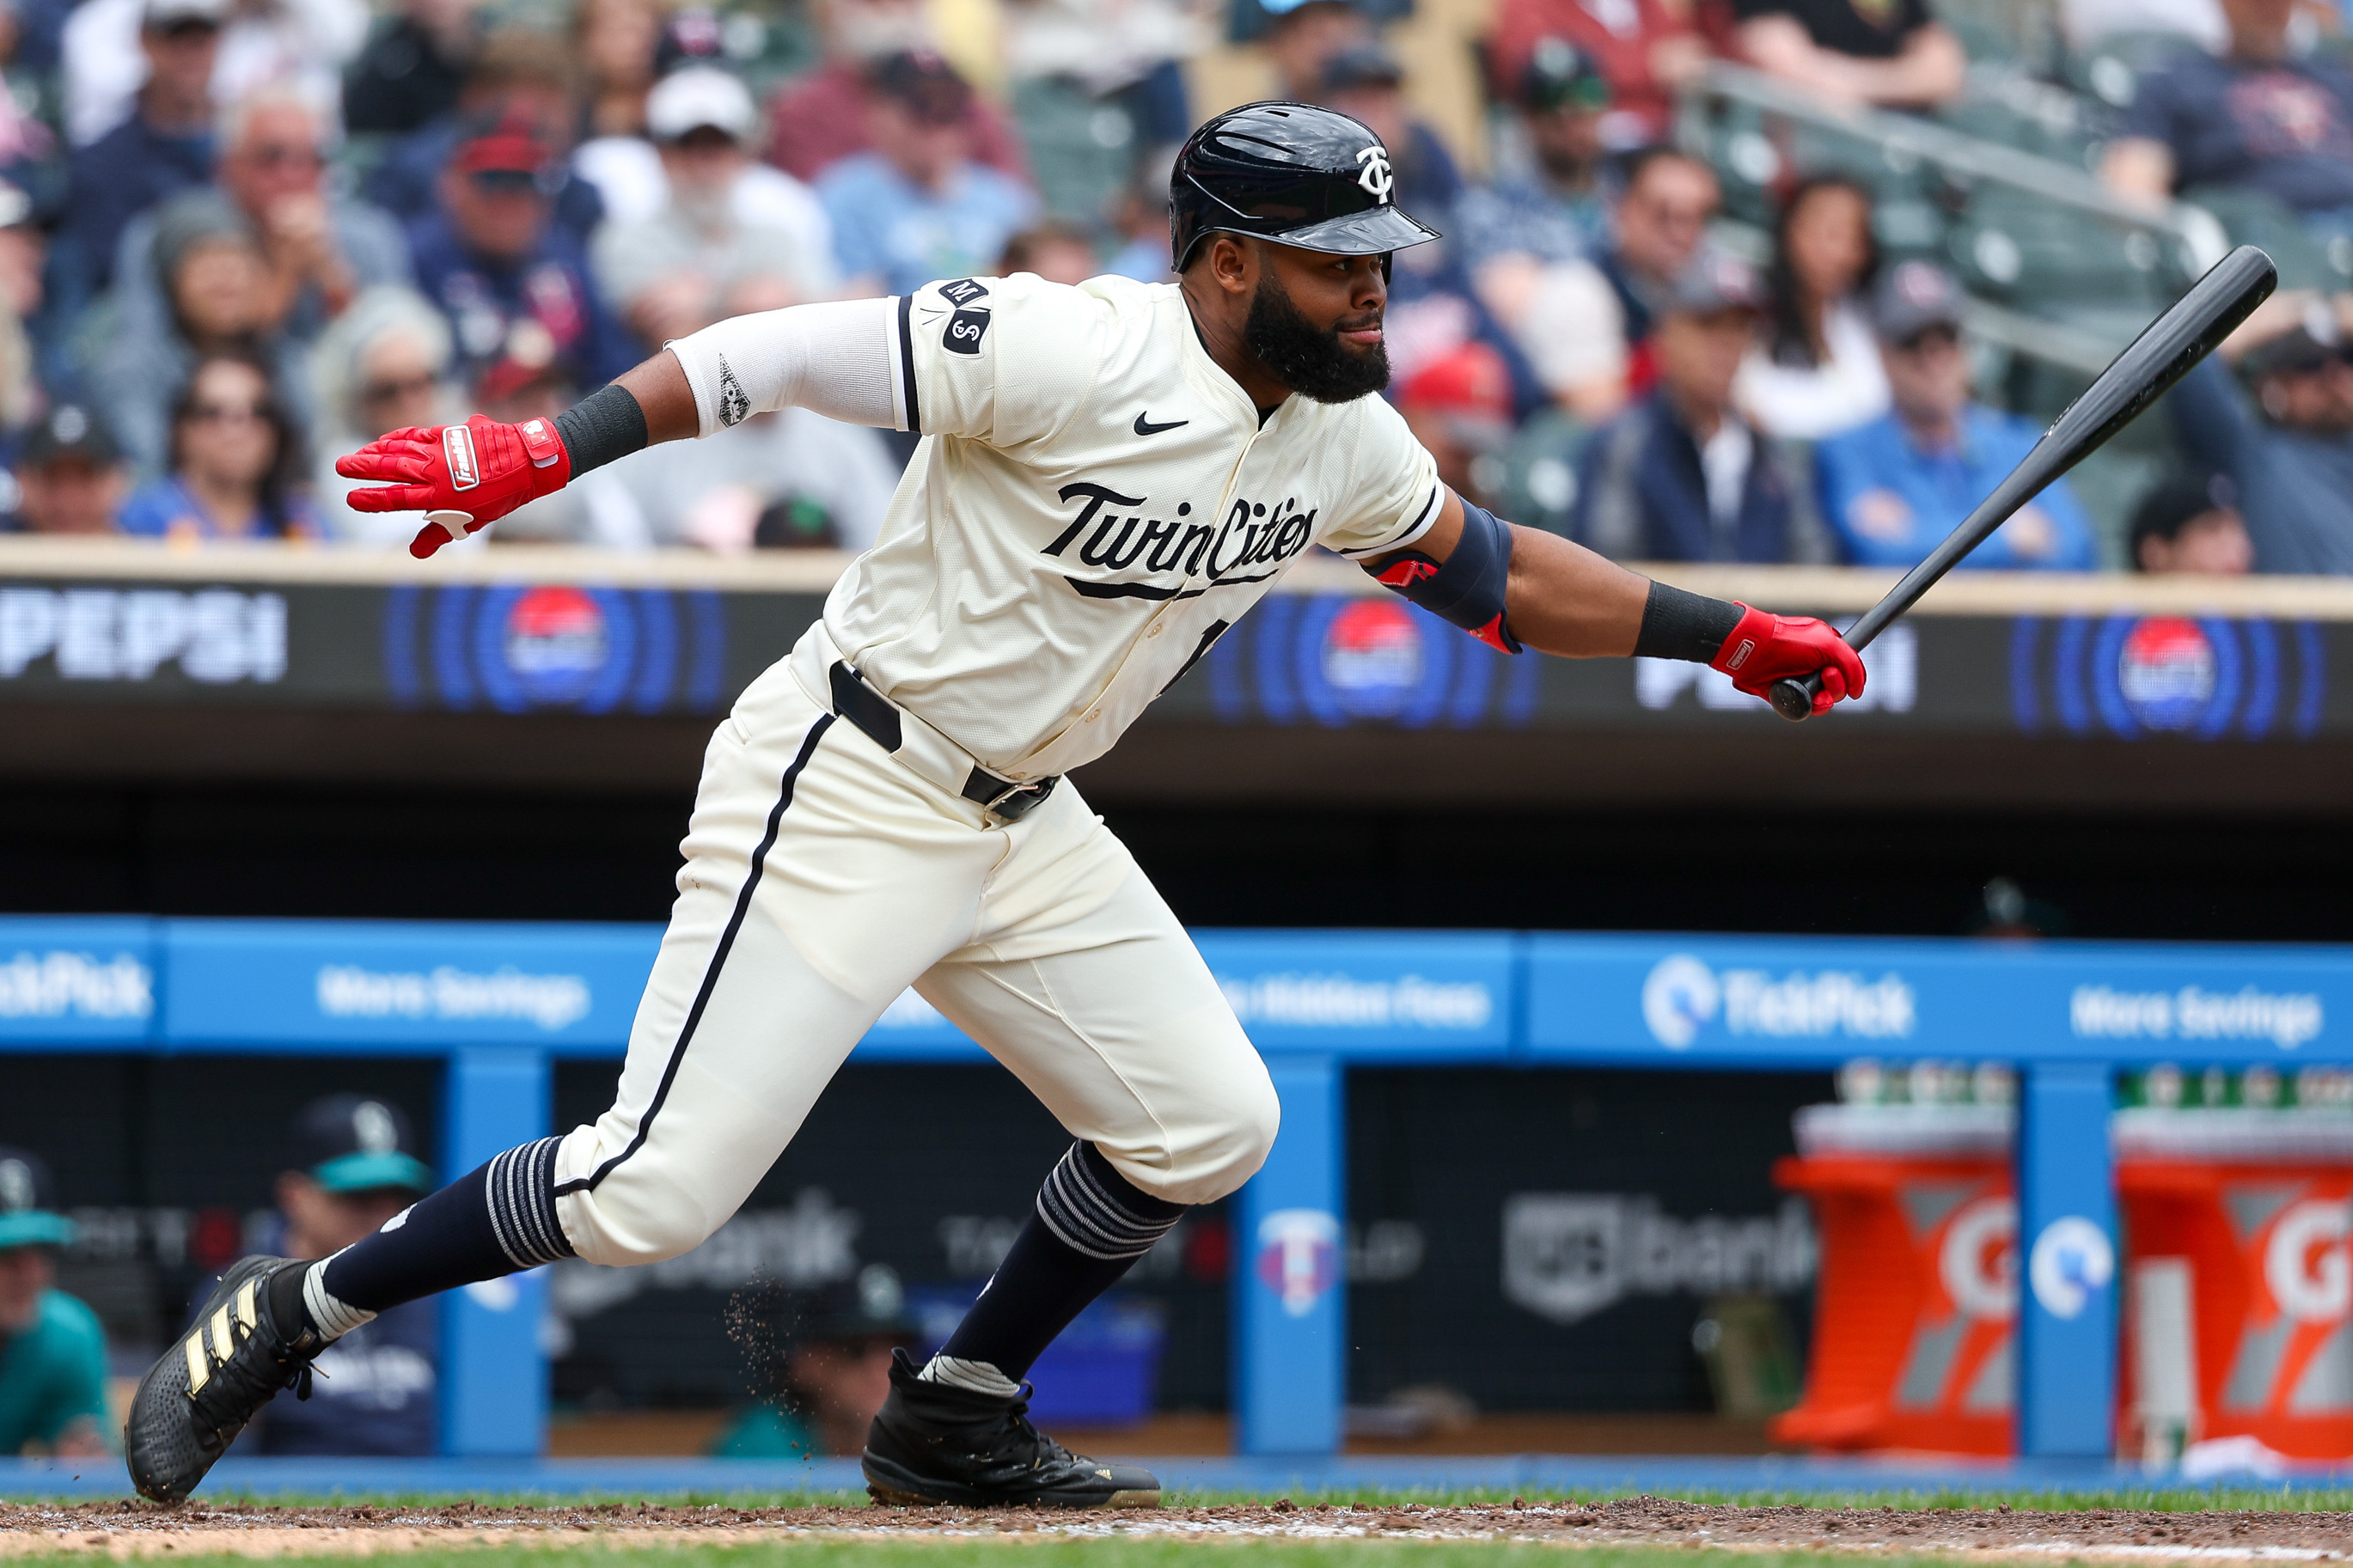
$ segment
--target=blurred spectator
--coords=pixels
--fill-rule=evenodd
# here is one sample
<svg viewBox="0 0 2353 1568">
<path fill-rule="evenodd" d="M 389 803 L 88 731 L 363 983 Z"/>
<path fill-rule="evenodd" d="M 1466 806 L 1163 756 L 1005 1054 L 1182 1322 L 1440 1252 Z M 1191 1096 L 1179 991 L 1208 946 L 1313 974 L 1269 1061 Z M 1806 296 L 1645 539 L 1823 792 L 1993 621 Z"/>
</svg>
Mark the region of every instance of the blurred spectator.
<svg viewBox="0 0 2353 1568">
<path fill-rule="evenodd" d="M 1845 175 L 1824 175 L 1803 181 L 1789 193 L 1779 213 L 1769 286 L 1771 307 L 1763 340 L 1744 365 L 1735 393 L 1746 413 L 1768 435 L 1814 440 L 1884 413 L 1889 395 L 1879 348 L 1861 300 L 1878 269 L 1870 191 Z"/>
<path fill-rule="evenodd" d="M 733 1418 L 712 1440 L 708 1452 L 716 1457 L 741 1458 L 792 1458 L 854 1455 L 862 1451 L 869 1426 L 888 1393 L 893 1349 L 915 1342 L 917 1329 L 906 1311 L 901 1282 L 888 1265 L 871 1265 L 855 1280 L 790 1295 L 770 1289 L 750 1308 L 753 1378 L 771 1394 Z"/>
<path fill-rule="evenodd" d="M 31 331 L 41 315 L 45 294 L 43 276 L 47 248 L 30 197 L 16 184 L 0 179 L 0 430 L 14 430 L 25 425 L 38 409 L 46 377 Z"/>
<path fill-rule="evenodd" d="M 512 349 L 512 335 L 520 322 L 533 322 L 552 345 L 554 360 L 577 385 L 595 386 L 617 375 L 642 356 L 591 284 L 586 254 L 575 236 L 554 222 L 545 184 L 554 153 L 528 119 L 511 117 L 473 122 L 441 176 L 439 209 L 410 227 L 409 239 L 421 289 L 451 321 L 460 366 L 477 369 Z"/>
<path fill-rule="evenodd" d="M 117 531 L 117 516 L 129 489 L 129 479 L 114 444 L 90 411 L 77 404 L 61 404 L 50 410 L 29 435 L 14 468 L 16 507 L 4 530 L 45 534 L 104 535 Z"/>
<path fill-rule="evenodd" d="M 1612 243 L 1596 260 L 1617 296 L 1632 363 L 1629 371 L 1636 392 L 1647 385 L 1649 377 L 1643 349 L 1651 329 L 1652 301 L 1664 297 L 1686 273 L 1721 203 L 1720 188 L 1712 171 L 1697 159 L 1670 149 L 1651 147 L 1628 160 L 1623 189 L 1612 213 Z"/>
<path fill-rule="evenodd" d="M 1968 59 L 1957 38 L 1931 14 L 1926 0 L 1733 0 L 1736 47 L 1758 68 L 1792 84 L 1821 103 L 1917 109 L 1936 107 L 1957 99 L 1964 89 Z"/>
<path fill-rule="evenodd" d="M 1265 6 L 1268 16 L 1261 42 L 1276 78 L 1276 98 L 1293 101 L 1317 102 L 1326 62 L 1345 52 L 1377 45 L 1377 37 L 1366 12 L 1349 0 L 1297 0 L 1287 7 Z"/>
<path fill-rule="evenodd" d="M 1526 71 L 1517 109 L 1533 167 L 1464 192 L 1453 218 L 1461 254 L 1468 258 L 1477 298 L 1508 335 L 1548 395 L 1577 420 L 1607 419 L 1625 399 L 1626 357 L 1624 318 L 1609 281 L 1584 258 L 1599 247 L 1608 226 L 1601 204 L 1599 120 L 1609 89 L 1586 55 L 1556 37 L 1539 47 Z"/>
<path fill-rule="evenodd" d="M 596 279 L 604 294 L 649 348 L 716 321 L 719 297 L 749 279 L 767 278 L 786 286 L 780 304 L 826 298 L 839 283 L 830 250 L 830 225 L 815 196 L 786 174 L 754 163 L 749 150 L 757 113 L 748 90 L 734 77 L 713 68 L 689 67 L 663 79 L 648 100 L 649 129 L 658 145 L 663 205 L 637 222 L 610 221 L 596 236 L 592 251 Z"/>
<path fill-rule="evenodd" d="M 315 511 L 298 489 L 305 462 L 295 423 L 272 388 L 269 373 L 253 358 L 220 353 L 202 359 L 172 407 L 168 475 L 136 490 L 123 508 L 120 522 L 123 532 L 185 543 L 267 538 L 315 539 L 321 534 Z"/>
<path fill-rule="evenodd" d="M 1101 271 L 1145 282 L 1171 281 L 1174 276 L 1167 211 L 1169 175 L 1173 159 L 1155 154 L 1139 159 L 1134 174 L 1117 205 L 1116 227 L 1123 243 Z"/>
<path fill-rule="evenodd" d="M 2228 49 L 2230 32 L 2219 0 L 2061 0 L 2059 22 L 2068 48 L 2085 53 L 2111 36 L 2169 34 L 2184 37 L 2210 53 L 2221 54 Z"/>
<path fill-rule="evenodd" d="M 2109 143 L 2101 174 L 2119 192 L 2157 199 L 2202 185 L 2262 191 L 2309 219 L 2322 220 L 2339 231 L 2353 224 L 2353 73 L 2327 56 L 2295 56 L 2288 35 L 2296 0 L 2223 0 L 2231 47 L 2220 57 L 2189 47 L 2168 67 L 2142 74 L 2124 116 L 2123 133 Z"/>
<path fill-rule="evenodd" d="M 1571 526 L 1573 538 L 1615 559 L 1816 563 L 1831 557 L 1829 539 L 1792 483 L 1779 454 L 1742 420 L 1731 399 L 1733 383 L 1767 301 L 1752 268 L 1729 254 L 1705 249 L 1694 258 L 1661 304 L 1656 325 L 1657 385 L 1595 435 L 1584 451 Z"/>
<path fill-rule="evenodd" d="M 581 0 L 574 14 L 573 47 L 586 75 L 586 121 L 591 136 L 638 135 L 645 131 L 646 97 L 653 86 L 662 31 L 662 13 L 652 0 Z"/>
<path fill-rule="evenodd" d="M 70 311 L 111 283 L 119 239 L 132 218 L 181 190 L 204 184 L 211 178 L 214 155 L 212 79 L 227 0 L 146 0 L 138 42 L 150 68 L 129 118 L 74 154 L 69 174 L 69 211 L 58 234 L 54 276 L 61 300 Z"/>
<path fill-rule="evenodd" d="M 1569 46 L 1602 77 L 1609 90 L 1606 114 L 1597 119 L 1596 133 L 1605 146 L 1617 151 L 1663 141 L 1672 127 L 1674 90 L 1694 79 L 1707 62 L 1707 47 L 1684 18 L 1686 8 L 1659 0 L 1503 0 L 1489 43 L 1489 59 L 1499 98 L 1508 100 L 1523 89 L 1550 39 Z"/>
<path fill-rule="evenodd" d="M 216 187 L 185 194 L 130 223 L 118 250 L 116 289 L 131 331 L 160 327 L 169 314 L 153 257 L 156 234 L 182 206 L 206 204 L 241 219 L 259 238 L 267 268 L 264 316 L 268 325 L 302 342 L 311 342 L 363 287 L 411 281 L 407 244 L 393 218 L 373 205 L 328 194 L 324 179 L 327 126 L 303 98 L 281 89 L 268 89 L 235 105 L 224 119 Z"/>
<path fill-rule="evenodd" d="M 77 1226 L 58 1212 L 47 1165 L 29 1151 L 0 1145 L 0 1458 L 12 1458 L 31 1448 L 60 1456 L 94 1456 L 107 1453 L 106 1346 L 99 1319 L 83 1302 L 55 1289 L 55 1251 L 73 1240 Z"/>
<path fill-rule="evenodd" d="M 269 263 L 242 212 L 227 202 L 174 204 L 156 226 L 152 255 L 168 311 L 161 321 L 138 321 L 118 312 L 91 373 L 113 432 L 142 480 L 165 472 L 170 400 L 186 385 L 201 358 L 226 353 L 268 365 L 280 384 L 295 384 L 301 370 L 300 352 L 288 338 L 272 331 Z"/>
<path fill-rule="evenodd" d="M 775 414 L 756 415 L 701 442 L 665 444 L 637 454 L 587 476 L 591 484 L 608 474 L 617 480 L 638 521 L 623 517 L 620 500 L 602 494 L 591 498 L 607 510 L 600 532 L 617 542 L 634 526 L 652 542 L 736 554 L 758 548 L 821 546 L 863 551 L 878 538 L 902 468 L 878 430 L 836 423 L 805 408 L 792 407 Z M 744 314 L 773 307 L 776 300 L 758 279 L 736 289 L 723 303 L 723 315 Z"/>
<path fill-rule="evenodd" d="M 333 473 L 334 458 L 395 429 L 447 423 L 463 413 L 447 376 L 453 354 L 448 321 L 430 303 L 406 288 L 380 288 L 364 291 L 322 338 L 311 357 L 311 384 L 319 430 L 313 487 L 323 522 L 330 536 L 388 547 L 405 545 L 415 531 L 413 517 L 354 512 L 341 503 L 356 483 Z"/>
<path fill-rule="evenodd" d="M 1961 340 L 1963 291 L 1950 274 L 1926 261 L 1908 260 L 1890 269 L 1874 289 L 1872 310 L 1894 406 L 1885 416 L 1817 445 L 1820 501 L 1848 560 L 1857 564 L 1909 567 L 1923 559 L 2015 468 L 2043 434 L 2036 423 L 1971 401 L 1969 360 Z M 2097 565 L 2095 542 L 2087 518 L 2063 478 L 2018 511 L 1967 558 L 1966 568 L 2092 570 Z"/>
<path fill-rule="evenodd" d="M 366 0 L 226 0 L 208 13 L 222 30 L 208 82 L 215 102 L 235 102 L 269 85 L 292 87 L 331 116 L 339 100 L 342 65 L 362 48 L 370 22 Z M 82 0 L 65 26 L 62 52 L 66 119 L 69 138 L 77 145 L 90 143 L 122 121 L 154 66 L 153 56 L 142 61 L 136 40 L 142 23 L 153 27 L 157 11 L 152 0 Z"/>
<path fill-rule="evenodd" d="M 1077 285 L 1103 273 L 1092 241 L 1085 232 L 1070 224 L 1050 219 L 1012 236 L 994 270 L 1002 277 L 1019 272 L 1033 273 L 1051 282 Z"/>
<path fill-rule="evenodd" d="M 2221 365 L 2211 360 L 2187 376 L 2169 396 L 2178 441 L 2190 464 L 2231 478 L 2254 551 L 2254 570 L 2265 573 L 2353 574 L 2353 365 L 2347 363 L 2348 326 L 2353 323 L 2353 295 L 2326 299 L 2302 290 L 2284 292 L 2265 302 L 2223 347 L 2254 400 L 2251 410 Z"/>
<path fill-rule="evenodd" d="M 723 182 L 733 223 L 790 233 L 794 256 L 786 275 L 798 277 L 812 297 L 830 290 L 836 285 L 829 220 L 808 184 L 751 156 L 758 136 L 758 115 L 748 90 L 730 72 L 709 65 L 688 65 L 665 77 L 648 99 L 648 136 L 601 136 L 576 148 L 571 163 L 575 174 L 596 187 L 607 226 L 632 226 L 654 218 L 671 204 L 671 163 L 663 150 L 700 130 L 720 131 L 735 150 L 725 157 L 713 137 L 697 137 L 699 156 L 689 160 L 701 199 L 710 203 Z"/>
<path fill-rule="evenodd" d="M 403 140 L 385 157 L 366 183 L 367 198 L 407 226 L 428 216 L 438 204 L 441 178 L 461 142 L 480 124 L 510 120 L 529 124 L 551 151 L 551 164 L 544 174 L 555 221 L 585 243 L 605 216 L 597 188 L 576 174 L 562 154 L 569 146 L 579 119 L 575 80 L 565 39 L 554 34 L 509 29 L 488 37 L 468 71 L 455 109 Z"/>
<path fill-rule="evenodd" d="M 929 281 L 986 272 L 1008 240 L 1035 216 L 1036 197 L 1017 182 L 975 160 L 969 117 L 971 89 L 941 58 L 928 53 L 903 53 L 886 59 L 874 71 L 865 116 L 873 150 L 840 160 L 821 177 L 817 189 L 833 224 L 837 258 L 852 293 L 909 293 Z"/>
<path fill-rule="evenodd" d="M 771 133 L 766 160 L 802 181 L 814 183 L 833 163 L 872 147 L 867 112 L 868 81 L 872 69 L 892 55 L 932 47 L 934 40 L 920 0 L 815 0 L 824 57 L 819 68 L 780 88 L 769 105 Z M 1027 164 L 1018 140 L 1006 121 L 976 96 L 968 100 L 965 116 L 971 158 L 1018 181 L 1027 178 Z"/>
<path fill-rule="evenodd" d="M 469 64 L 480 42 L 476 18 L 481 0 L 402 0 L 379 22 L 360 54 L 346 69 L 342 94 L 344 126 L 353 133 L 406 135 L 455 109 Z"/>
<path fill-rule="evenodd" d="M 2126 544 L 2133 569 L 2146 574 L 2244 574 L 2252 570 L 2254 549 L 2236 504 L 2236 489 L 2227 477 L 2218 474 L 2179 473 L 2162 479 L 2145 495 L 2133 514 Z"/>
<path fill-rule="evenodd" d="M 1609 229 L 1604 183 L 1605 147 L 1600 125 L 1611 101 L 1609 85 L 1589 56 L 1559 38 L 1540 39 L 1509 107 L 1526 143 L 1523 169 L 1466 191 L 1456 206 L 1455 228 L 1475 270 L 1501 257 L 1521 256 L 1544 264 L 1578 259 L 1602 248 Z"/>
<path fill-rule="evenodd" d="M 1466 499 L 1491 509 L 1497 503 L 1500 477 L 1498 456 L 1511 441 L 1514 409 L 1509 372 L 1501 356 L 1490 346 L 1473 340 L 1430 362 L 1398 386 L 1394 398 L 1409 428 L 1435 460 L 1439 479 Z"/>
<path fill-rule="evenodd" d="M 310 1398 L 275 1400 L 259 1421 L 256 1452 L 280 1456 L 426 1455 L 435 1452 L 437 1433 L 438 1306 L 416 1300 L 389 1309 L 340 1338 L 317 1358 Z M 417 1157 L 407 1118 L 397 1105 L 345 1092 L 314 1100 L 301 1111 L 290 1132 L 292 1164 L 276 1182 L 284 1257 L 312 1259 L 324 1258 L 371 1235 L 438 1184 L 431 1169 Z"/>
<path fill-rule="evenodd" d="M 1107 154 L 1117 154 L 1110 132 L 1124 120 L 1124 146 L 1181 143 L 1194 127 L 1180 65 L 1213 42 L 1208 8 L 1189 0 L 1026 0 L 1001 7 L 1004 67 L 1018 97 L 1049 84 L 1062 85 L 1078 100 L 1117 117 L 1091 126 L 1088 140 Z"/>
<path fill-rule="evenodd" d="M 1324 62 L 1314 101 L 1356 118 L 1377 134 L 1390 153 L 1394 182 L 1392 200 L 1400 206 L 1446 222 L 1462 194 L 1465 184 L 1447 149 L 1428 124 L 1408 112 L 1402 91 L 1403 72 L 1396 61 L 1377 46 L 1365 46 L 1338 53 Z"/>
</svg>

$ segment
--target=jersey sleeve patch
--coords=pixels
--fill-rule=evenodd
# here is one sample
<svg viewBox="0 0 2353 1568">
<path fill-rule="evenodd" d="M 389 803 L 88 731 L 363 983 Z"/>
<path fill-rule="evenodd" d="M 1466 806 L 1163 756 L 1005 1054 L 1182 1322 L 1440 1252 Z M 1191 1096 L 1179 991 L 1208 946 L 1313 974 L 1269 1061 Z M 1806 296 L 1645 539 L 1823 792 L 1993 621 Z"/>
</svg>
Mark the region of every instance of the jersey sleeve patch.
<svg viewBox="0 0 2353 1568">
<path fill-rule="evenodd" d="M 991 313 L 986 309 L 961 308 L 954 312 L 943 331 L 942 345 L 948 352 L 976 357 L 981 351 L 981 344 L 991 321 Z"/>
</svg>

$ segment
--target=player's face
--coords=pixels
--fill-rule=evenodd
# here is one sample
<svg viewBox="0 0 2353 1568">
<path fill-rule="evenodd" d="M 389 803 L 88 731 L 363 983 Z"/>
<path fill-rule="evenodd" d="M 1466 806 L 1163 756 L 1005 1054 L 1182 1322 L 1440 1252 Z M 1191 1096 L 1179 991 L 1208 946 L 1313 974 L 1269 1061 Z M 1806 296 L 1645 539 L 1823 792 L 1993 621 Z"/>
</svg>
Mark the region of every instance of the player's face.
<svg viewBox="0 0 2353 1568">
<path fill-rule="evenodd" d="M 1245 340 L 1267 370 L 1287 387 L 1317 401 L 1341 404 L 1382 389 L 1390 378 L 1382 327 L 1387 289 L 1379 256 L 1331 256 L 1271 243 L 1255 245 L 1260 267 L 1245 330 Z"/>
</svg>

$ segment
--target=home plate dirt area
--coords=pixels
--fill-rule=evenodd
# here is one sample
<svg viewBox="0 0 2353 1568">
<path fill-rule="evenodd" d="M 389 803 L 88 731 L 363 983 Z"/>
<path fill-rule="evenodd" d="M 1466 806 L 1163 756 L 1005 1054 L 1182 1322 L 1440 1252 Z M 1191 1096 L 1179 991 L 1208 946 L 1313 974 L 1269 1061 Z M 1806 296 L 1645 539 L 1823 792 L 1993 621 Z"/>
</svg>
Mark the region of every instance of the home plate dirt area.
<svg viewBox="0 0 2353 1568">
<path fill-rule="evenodd" d="M 352 1554 L 587 1549 L 610 1556 L 674 1557 L 723 1549 L 728 1558 L 798 1555 L 832 1542 L 867 1562 L 924 1541 L 993 1551 L 1018 1546 L 1130 1548 L 1080 1555 L 1141 1562 L 1191 1542 L 1282 1548 L 1281 1556 L 1394 1553 L 1419 1542 L 1448 1558 L 1552 1547 L 1621 1561 L 1689 1562 L 1694 1549 L 1798 1561 L 1862 1554 L 1884 1561 L 1966 1553 L 1974 1560 L 2336 1559 L 2353 1554 L 2353 1513 L 2084 1509 L 1740 1507 L 1646 1497 L 1609 1500 L 1528 1500 L 1451 1507 L 1402 1503 L 1276 1502 L 1105 1511 L 830 1507 L 777 1508 L 633 1504 L 525 1507 L 470 1502 L 310 1508 L 195 1503 L 171 1510 L 132 1501 L 0 1505 L 0 1558 L 44 1555 L 327 1557 Z"/>
</svg>

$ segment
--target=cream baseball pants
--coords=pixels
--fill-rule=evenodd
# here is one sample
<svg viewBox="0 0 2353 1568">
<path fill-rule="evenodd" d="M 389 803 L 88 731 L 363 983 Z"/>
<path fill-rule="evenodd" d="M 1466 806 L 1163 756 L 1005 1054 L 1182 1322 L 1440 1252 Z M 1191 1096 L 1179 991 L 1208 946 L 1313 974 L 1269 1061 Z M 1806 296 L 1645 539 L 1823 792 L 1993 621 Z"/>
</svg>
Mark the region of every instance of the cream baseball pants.
<svg viewBox="0 0 2353 1568">
<path fill-rule="evenodd" d="M 614 1105 L 563 1138 L 555 1160 L 556 1215 L 577 1256 L 603 1265 L 657 1262 L 691 1249 L 732 1215 L 778 1157 L 853 1046 L 909 985 L 1012 1071 L 1077 1139 L 1092 1142 L 1142 1192 L 1178 1204 L 1205 1204 L 1236 1190 L 1264 1161 L 1278 1125 L 1278 1103 L 1267 1072 L 1187 935 L 1126 850 L 1066 783 L 1016 823 L 995 826 L 977 806 L 923 777 L 831 710 L 810 640 L 748 687 L 709 744 L 678 881 L 679 894 L 637 1015 Z"/>
</svg>

